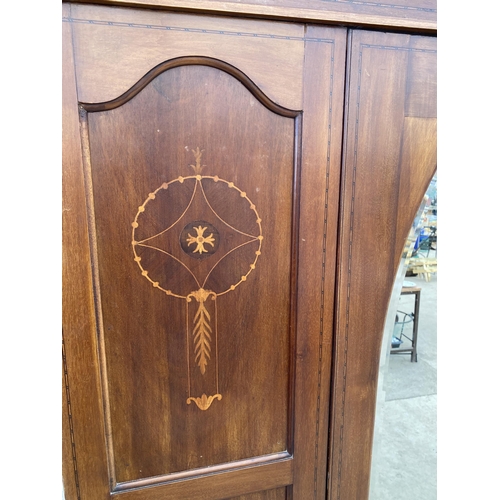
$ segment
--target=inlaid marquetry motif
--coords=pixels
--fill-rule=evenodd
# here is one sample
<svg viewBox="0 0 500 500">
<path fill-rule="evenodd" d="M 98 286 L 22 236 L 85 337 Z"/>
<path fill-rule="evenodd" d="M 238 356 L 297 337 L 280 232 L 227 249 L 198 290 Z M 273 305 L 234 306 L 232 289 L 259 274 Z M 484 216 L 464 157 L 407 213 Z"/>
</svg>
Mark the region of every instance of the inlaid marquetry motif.
<svg viewBox="0 0 500 500">
<path fill-rule="evenodd" d="M 255 206 L 245 193 L 232 182 L 210 175 L 201 175 L 205 165 L 200 164 L 203 150 L 196 148 L 193 152 L 196 164 L 190 165 L 195 175 L 181 176 L 164 183 L 149 195 L 139 208 L 132 223 L 132 244 L 134 259 L 143 275 L 152 286 L 167 295 L 183 300 L 185 304 L 188 389 L 187 405 L 193 402 L 202 410 L 207 410 L 215 399 L 220 400 L 218 373 L 218 351 L 217 298 L 232 291 L 247 279 L 256 266 L 262 247 L 262 221 Z M 215 380 L 214 395 L 191 396 L 192 375 L 191 364 L 196 366 L 196 372 L 204 385 L 211 363 Z M 222 212 L 221 201 L 232 208 L 230 222 Z"/>
<path fill-rule="evenodd" d="M 187 224 L 181 233 L 180 238 L 180 243 L 181 247 L 186 254 L 194 258 L 203 259 L 212 255 L 216 252 L 219 246 L 220 237 L 217 229 L 211 224 L 205 221 L 195 221 Z"/>
</svg>

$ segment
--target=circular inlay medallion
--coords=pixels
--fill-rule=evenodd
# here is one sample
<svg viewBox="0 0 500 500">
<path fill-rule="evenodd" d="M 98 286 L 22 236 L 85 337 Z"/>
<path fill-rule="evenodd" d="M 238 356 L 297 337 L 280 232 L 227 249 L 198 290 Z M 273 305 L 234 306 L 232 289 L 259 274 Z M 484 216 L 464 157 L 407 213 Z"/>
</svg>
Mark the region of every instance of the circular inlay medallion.
<svg viewBox="0 0 500 500">
<path fill-rule="evenodd" d="M 208 222 L 202 220 L 191 222 L 185 226 L 180 235 L 180 244 L 183 251 L 188 255 L 196 259 L 204 259 L 214 254 L 217 250 L 219 245 L 220 239 L 219 233 L 215 227 Z"/>
</svg>

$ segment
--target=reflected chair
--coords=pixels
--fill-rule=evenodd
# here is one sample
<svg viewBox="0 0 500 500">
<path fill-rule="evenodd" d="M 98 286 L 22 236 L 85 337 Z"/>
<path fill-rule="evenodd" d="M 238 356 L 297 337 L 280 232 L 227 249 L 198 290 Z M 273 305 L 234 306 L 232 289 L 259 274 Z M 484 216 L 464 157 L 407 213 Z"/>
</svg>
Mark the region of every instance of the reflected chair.
<svg viewBox="0 0 500 500">
<path fill-rule="evenodd" d="M 410 354 L 410 362 L 417 362 L 417 350 L 418 330 L 419 314 L 420 296 L 421 288 L 419 287 L 413 286 L 411 287 L 403 287 L 401 295 L 414 295 L 414 307 L 412 312 L 406 312 L 398 310 L 395 319 L 394 333 L 392 338 L 390 354 Z M 411 335 L 411 337 L 405 334 L 405 327 L 411 323 L 413 324 Z M 404 343 L 403 337 L 411 342 L 411 347 L 407 348 L 403 348 L 399 347 Z"/>
</svg>

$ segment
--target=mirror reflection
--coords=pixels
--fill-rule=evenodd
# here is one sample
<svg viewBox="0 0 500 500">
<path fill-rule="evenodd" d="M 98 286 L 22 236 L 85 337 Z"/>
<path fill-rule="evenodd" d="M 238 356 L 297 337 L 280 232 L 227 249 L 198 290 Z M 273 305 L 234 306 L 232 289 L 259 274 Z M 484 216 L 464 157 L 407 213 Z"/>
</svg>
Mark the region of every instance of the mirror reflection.
<svg viewBox="0 0 500 500">
<path fill-rule="evenodd" d="M 370 490 L 370 500 L 432 500 L 437 498 L 437 430 L 436 421 L 437 409 L 437 179 L 435 175 L 427 191 L 408 237 L 393 290 L 385 325 L 379 376 Z"/>
</svg>

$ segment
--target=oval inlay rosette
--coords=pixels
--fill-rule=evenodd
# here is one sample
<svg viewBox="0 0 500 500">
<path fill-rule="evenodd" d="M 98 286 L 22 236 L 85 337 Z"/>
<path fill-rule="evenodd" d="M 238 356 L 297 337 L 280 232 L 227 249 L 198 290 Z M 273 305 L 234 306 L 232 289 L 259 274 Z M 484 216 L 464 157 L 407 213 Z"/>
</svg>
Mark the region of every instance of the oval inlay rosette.
<svg viewBox="0 0 500 500">
<path fill-rule="evenodd" d="M 263 241 L 262 222 L 255 205 L 242 190 L 231 181 L 208 175 L 202 175 L 201 152 L 198 147 L 193 153 L 195 157 L 194 175 L 181 176 L 164 183 L 151 193 L 139 207 L 132 224 L 132 244 L 134 259 L 144 277 L 156 288 L 166 294 L 186 301 L 186 314 L 189 318 L 189 303 L 197 303 L 197 309 L 192 321 L 191 332 L 188 326 L 187 337 L 191 333 L 193 343 L 194 359 L 201 375 L 205 377 L 210 360 L 214 357 L 217 366 L 217 352 L 212 353 L 213 337 L 217 338 L 217 324 L 213 322 L 210 310 L 216 315 L 217 297 L 233 291 L 244 282 L 255 268 L 260 255 Z M 196 404 L 201 410 L 208 409 L 215 397 L 204 395 L 203 404 Z M 216 399 L 220 400 L 217 375 Z M 197 400 L 191 397 L 189 388 L 188 402 Z M 211 301 L 215 302 L 212 308 L 207 303 Z"/>
</svg>

